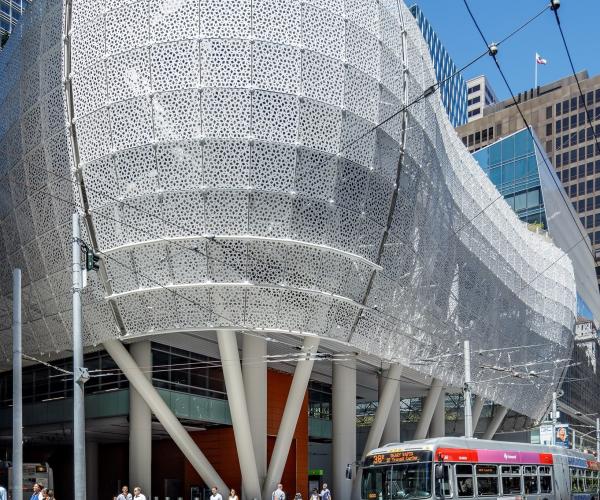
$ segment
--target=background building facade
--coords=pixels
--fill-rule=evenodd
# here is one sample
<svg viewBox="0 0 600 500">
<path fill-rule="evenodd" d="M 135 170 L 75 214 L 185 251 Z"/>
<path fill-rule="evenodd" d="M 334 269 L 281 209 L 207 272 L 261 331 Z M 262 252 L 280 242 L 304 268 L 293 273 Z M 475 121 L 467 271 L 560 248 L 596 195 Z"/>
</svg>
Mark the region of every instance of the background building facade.
<svg viewBox="0 0 600 500">
<path fill-rule="evenodd" d="M 1 50 L 15 27 L 24 14 L 25 10 L 32 0 L 0 0 L 0 50 Z"/>
<path fill-rule="evenodd" d="M 582 100 L 574 77 L 568 77 L 522 93 L 516 96 L 525 117 L 536 133 L 578 215 L 589 236 L 595 250 L 600 249 L 600 150 L 597 146 L 595 136 L 600 137 L 600 125 L 597 121 L 600 117 L 600 76 L 590 77 L 585 70 L 578 74 L 584 96 Z M 501 138 L 514 133 L 525 126 L 512 100 L 508 99 L 485 109 L 482 118 L 457 129 L 458 134 L 470 151 L 475 151 Z M 592 126 L 588 122 L 584 107 L 584 101 L 591 114 Z M 596 274 L 600 277 L 600 268 L 596 267 Z"/>
<path fill-rule="evenodd" d="M 497 102 L 497 98 L 488 80 L 483 74 L 467 81 L 467 112 L 468 122 L 476 120 L 482 117 L 484 108 Z"/>
<path fill-rule="evenodd" d="M 416 4 L 410 7 L 411 12 L 415 18 L 419 27 L 428 46 L 434 68 L 437 81 L 439 82 L 446 81 L 440 87 L 439 91 L 442 102 L 448 114 L 450 121 L 455 127 L 463 124 L 467 122 L 467 88 L 462 74 L 458 72 L 458 68 L 438 37 L 434 29 L 419 6 Z"/>
</svg>

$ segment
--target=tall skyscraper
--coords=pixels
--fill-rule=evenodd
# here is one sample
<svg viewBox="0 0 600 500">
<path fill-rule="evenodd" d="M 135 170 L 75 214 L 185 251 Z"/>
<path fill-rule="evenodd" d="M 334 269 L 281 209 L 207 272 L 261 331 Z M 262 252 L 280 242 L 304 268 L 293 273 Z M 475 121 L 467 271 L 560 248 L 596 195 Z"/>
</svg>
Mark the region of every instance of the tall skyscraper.
<svg viewBox="0 0 600 500">
<path fill-rule="evenodd" d="M 32 0 L 0 0 L 0 49 L 4 46 L 17 23 L 21 18 L 25 9 Z"/>
<path fill-rule="evenodd" d="M 461 74 L 457 73 L 458 69 L 428 20 L 419 6 L 415 4 L 409 8 L 415 18 L 424 38 L 427 43 L 434 67 L 437 81 L 440 82 L 453 75 L 455 75 L 441 86 L 439 90 L 442 102 L 448 114 L 452 125 L 456 127 L 467 122 L 467 87 Z"/>
<path fill-rule="evenodd" d="M 571 76 L 516 95 L 520 109 L 538 137 L 543 148 L 550 159 L 593 245 L 595 251 L 600 250 L 600 152 L 595 143 L 594 134 L 600 136 L 600 76 L 590 77 L 585 70 L 578 74 L 584 98 L 581 100 L 575 78 Z M 512 134 L 524 127 L 524 123 L 511 98 L 484 109 L 482 117 L 458 128 L 457 131 L 463 142 L 472 153 L 501 138 Z M 590 127 L 585 113 L 584 101 L 594 122 Z M 600 267 L 596 266 L 596 275 L 600 278 Z"/>
<path fill-rule="evenodd" d="M 496 103 L 497 99 L 496 95 L 488 80 L 483 74 L 467 81 L 467 94 L 468 98 L 467 105 L 467 116 L 468 122 L 474 121 L 483 116 L 483 108 Z"/>
</svg>

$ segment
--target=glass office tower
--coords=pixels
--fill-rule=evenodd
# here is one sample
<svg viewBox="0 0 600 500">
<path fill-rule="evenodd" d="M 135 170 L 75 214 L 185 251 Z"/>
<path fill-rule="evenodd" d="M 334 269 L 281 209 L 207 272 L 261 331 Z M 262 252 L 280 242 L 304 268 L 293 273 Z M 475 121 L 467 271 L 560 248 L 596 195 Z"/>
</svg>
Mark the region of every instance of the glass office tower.
<svg viewBox="0 0 600 500">
<path fill-rule="evenodd" d="M 442 102 L 448 114 L 450 121 L 455 128 L 467 122 L 467 85 L 460 73 L 456 74 L 458 68 L 455 64 L 422 11 L 419 6 L 415 4 L 409 8 L 415 18 L 424 38 L 427 43 L 434 67 L 437 81 L 440 82 L 453 75 L 455 75 L 441 86 L 439 90 Z"/>
<path fill-rule="evenodd" d="M 0 49 L 4 46 L 16 24 L 21 18 L 25 9 L 32 0 L 0 0 Z"/>
</svg>

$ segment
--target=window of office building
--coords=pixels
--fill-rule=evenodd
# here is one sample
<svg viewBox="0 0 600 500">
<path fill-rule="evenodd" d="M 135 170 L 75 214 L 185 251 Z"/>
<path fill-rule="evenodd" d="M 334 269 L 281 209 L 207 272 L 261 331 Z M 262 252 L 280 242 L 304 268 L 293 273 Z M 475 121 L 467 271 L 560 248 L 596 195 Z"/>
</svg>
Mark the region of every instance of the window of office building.
<svg viewBox="0 0 600 500">
<path fill-rule="evenodd" d="M 548 106 L 547 108 L 546 106 L 546 119 L 548 119 L 552 118 L 552 106 Z"/>
</svg>

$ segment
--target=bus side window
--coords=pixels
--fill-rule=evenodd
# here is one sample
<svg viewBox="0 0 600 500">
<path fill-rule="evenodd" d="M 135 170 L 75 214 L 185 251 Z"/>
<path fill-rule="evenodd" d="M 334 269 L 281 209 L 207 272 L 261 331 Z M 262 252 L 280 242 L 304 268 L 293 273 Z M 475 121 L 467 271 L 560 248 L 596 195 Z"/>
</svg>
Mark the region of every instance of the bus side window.
<svg viewBox="0 0 600 500">
<path fill-rule="evenodd" d="M 538 468 L 540 483 L 540 493 L 552 493 L 552 483 L 551 468 L 548 466 L 541 466 Z"/>
<path fill-rule="evenodd" d="M 478 496 L 497 496 L 499 492 L 497 471 L 498 467 L 497 465 L 480 464 L 476 465 L 477 489 Z"/>
<path fill-rule="evenodd" d="M 520 466 L 513 466 L 501 466 L 502 480 L 502 489 L 504 495 L 521 494 L 521 483 Z"/>
<path fill-rule="evenodd" d="M 524 486 L 524 490 L 525 494 L 535 494 L 539 493 L 539 489 L 537 473 L 537 467 L 532 465 L 532 466 L 523 466 Z"/>
<path fill-rule="evenodd" d="M 443 490 L 445 498 L 452 498 L 453 494 L 452 489 L 452 475 L 451 477 L 452 467 L 449 465 L 444 465 L 444 471 Z M 436 497 L 441 498 L 439 487 L 439 483 L 440 482 L 436 481 L 435 485 Z"/>
<path fill-rule="evenodd" d="M 473 474 L 472 465 L 468 464 L 456 464 L 455 469 L 457 485 L 457 497 L 473 497 L 474 491 L 473 484 Z"/>
<path fill-rule="evenodd" d="M 579 471 L 578 470 L 574 468 L 570 468 L 571 480 L 571 489 L 572 493 L 577 493 L 582 492 L 580 485 Z"/>
</svg>

